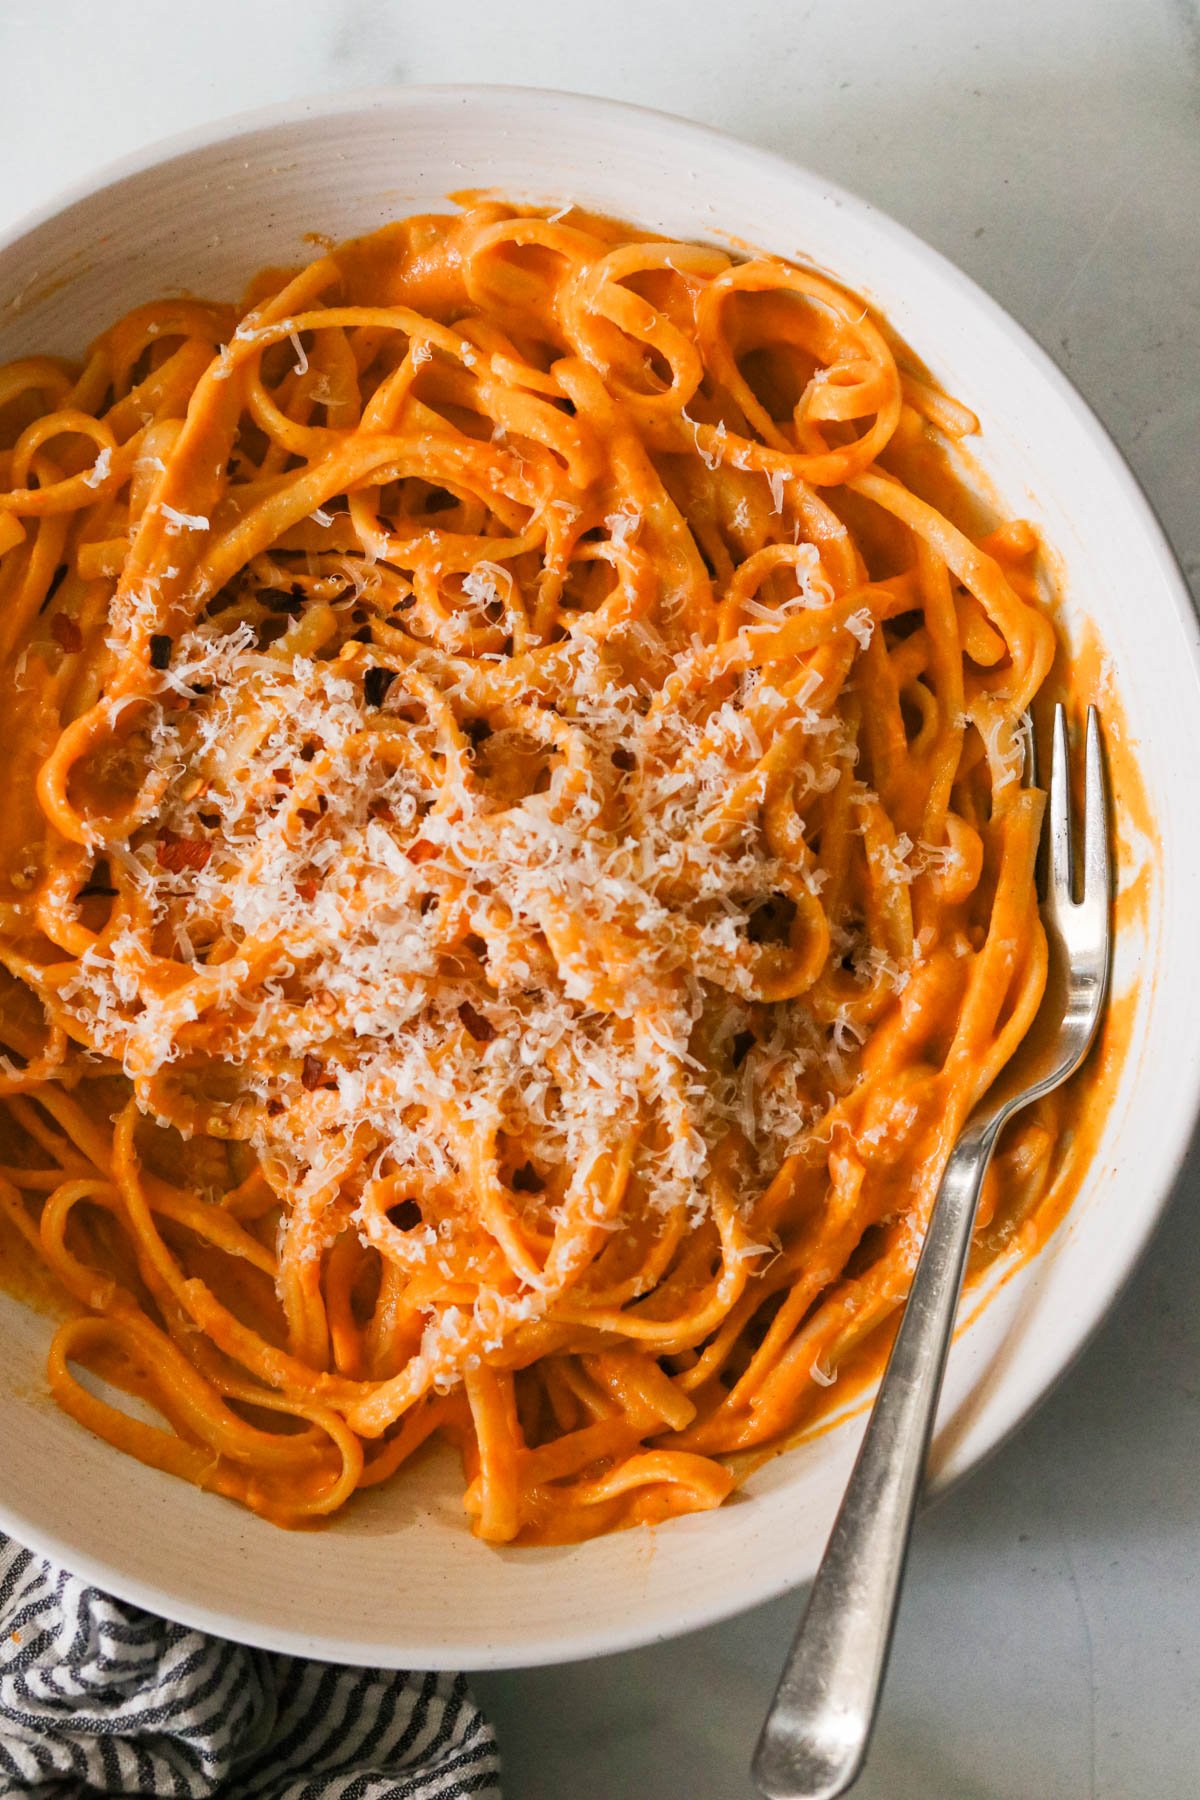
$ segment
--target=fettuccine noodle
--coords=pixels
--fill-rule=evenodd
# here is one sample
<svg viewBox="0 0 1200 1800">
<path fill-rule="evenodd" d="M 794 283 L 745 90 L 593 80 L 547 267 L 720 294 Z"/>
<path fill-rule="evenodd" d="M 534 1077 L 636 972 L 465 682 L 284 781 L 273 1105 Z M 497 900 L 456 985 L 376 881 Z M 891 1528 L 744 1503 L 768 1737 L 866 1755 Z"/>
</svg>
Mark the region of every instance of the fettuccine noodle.
<svg viewBox="0 0 1200 1800">
<path fill-rule="evenodd" d="M 933 474 L 976 421 L 935 389 L 852 293 L 787 262 L 650 239 L 597 217 L 476 204 L 457 217 L 413 219 L 255 283 L 241 308 L 176 298 L 140 307 L 101 335 L 80 367 L 34 356 L 0 372 L 0 645 L 7 709 L 0 851 L 0 1213 L 70 1302 L 48 1357 L 53 1395 L 81 1424 L 134 1456 L 291 1525 L 331 1513 L 439 1434 L 461 1448 L 472 1528 L 490 1541 L 560 1541 L 719 1504 L 760 1455 L 790 1440 L 903 1300 L 943 1164 L 969 1110 L 1013 1053 L 1041 1001 L 1047 962 L 1033 879 L 1042 797 L 1023 780 L 1022 723 L 1056 656 L 1026 524 L 981 529 L 969 494 Z M 1051 1187 L 1067 1103 L 1056 1096 L 1010 1134 L 980 1222 L 1000 1239 Z"/>
</svg>

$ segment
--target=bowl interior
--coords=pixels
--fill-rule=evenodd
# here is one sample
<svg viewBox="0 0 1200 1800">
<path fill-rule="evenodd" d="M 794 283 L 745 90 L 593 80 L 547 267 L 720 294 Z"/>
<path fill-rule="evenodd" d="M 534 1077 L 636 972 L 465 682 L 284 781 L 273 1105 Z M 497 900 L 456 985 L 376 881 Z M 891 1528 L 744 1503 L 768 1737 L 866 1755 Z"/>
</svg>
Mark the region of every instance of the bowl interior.
<svg viewBox="0 0 1200 1800">
<path fill-rule="evenodd" d="M 1149 862 L 1146 906 L 1118 943 L 1115 990 L 1133 1010 L 1131 1046 L 1089 1179 L 1049 1247 L 1010 1277 L 961 1334 L 952 1359 L 936 1452 L 942 1479 L 964 1471 L 1013 1425 L 1061 1371 L 1108 1304 L 1152 1228 L 1189 1135 L 1199 1079 L 1189 1000 L 1200 981 L 1200 942 L 1191 927 L 1200 841 L 1189 750 L 1199 690 L 1195 623 L 1177 570 L 1142 497 L 1093 417 L 1032 343 L 960 274 L 886 218 L 807 173 L 702 128 L 603 102 L 507 89 L 417 89 L 277 112 L 148 157 L 0 247 L 0 360 L 36 350 L 74 353 L 124 309 L 169 289 L 232 297 L 254 269 L 313 255 L 307 232 L 347 236 L 477 187 L 546 202 L 576 201 L 685 238 L 725 235 L 827 268 L 873 301 L 949 390 L 984 421 L 980 460 L 1009 509 L 1035 516 L 1063 561 L 1070 618 L 1097 627 L 1147 786 L 1158 843 L 1125 833 L 1123 880 Z M 117 1593 L 173 1617 L 252 1642 L 372 1665 L 483 1666 L 553 1661 L 642 1643 L 725 1616 L 802 1580 L 814 1570 L 859 1434 L 852 1422 L 770 1464 L 722 1511 L 569 1549 L 495 1551 L 468 1536 L 455 1470 L 436 1456 L 390 1489 L 372 1490 L 328 1531 L 289 1534 L 120 1456 L 57 1413 L 44 1391 L 47 1320 L 0 1294 L 0 1525 Z"/>
</svg>

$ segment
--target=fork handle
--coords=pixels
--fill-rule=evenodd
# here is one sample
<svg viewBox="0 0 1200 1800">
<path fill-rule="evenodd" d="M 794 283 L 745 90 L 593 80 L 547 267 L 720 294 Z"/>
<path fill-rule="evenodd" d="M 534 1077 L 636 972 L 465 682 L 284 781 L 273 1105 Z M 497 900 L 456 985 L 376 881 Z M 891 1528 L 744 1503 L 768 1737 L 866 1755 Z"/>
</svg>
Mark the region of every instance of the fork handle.
<svg viewBox="0 0 1200 1800">
<path fill-rule="evenodd" d="M 759 1792 L 770 1800 L 832 1800 L 846 1792 L 861 1770 L 878 1707 L 897 1610 L 899 1593 L 982 1183 L 1003 1117 L 994 1117 L 966 1127 L 947 1163 L 900 1325 L 859 1453 L 755 1753 L 753 1773 Z"/>
</svg>

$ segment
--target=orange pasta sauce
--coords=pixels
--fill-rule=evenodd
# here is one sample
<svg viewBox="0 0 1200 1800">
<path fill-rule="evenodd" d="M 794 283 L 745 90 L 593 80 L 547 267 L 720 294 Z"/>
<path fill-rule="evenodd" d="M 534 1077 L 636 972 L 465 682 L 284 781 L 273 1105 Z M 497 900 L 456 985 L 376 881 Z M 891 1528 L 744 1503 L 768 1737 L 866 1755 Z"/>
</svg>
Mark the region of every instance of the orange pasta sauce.
<svg viewBox="0 0 1200 1800">
<path fill-rule="evenodd" d="M 1033 875 L 1043 800 L 1026 782 L 1025 719 L 1065 678 L 1034 530 L 990 506 L 960 450 L 975 425 L 849 292 L 793 264 L 650 238 L 614 221 L 478 202 L 456 217 L 411 219 L 254 281 L 239 306 L 175 299 L 141 306 L 101 336 L 78 367 L 33 357 L 0 372 L 0 659 L 12 701 L 0 850 L 0 1270 L 38 1303 L 64 1298 L 48 1374 L 58 1404 L 116 1447 L 289 1525 L 319 1522 L 441 1435 L 461 1448 L 471 1528 L 491 1542 L 559 1542 L 719 1504 L 753 1463 L 791 1441 L 872 1369 L 904 1297 L 949 1147 L 1038 1011 L 1047 961 Z M 1128 1027 L 1124 1003 L 1111 1011 L 1095 1070 L 1022 1116 L 1007 1133 L 981 1206 L 976 1266 L 1041 1242 L 1081 1177 Z M 135 1412 L 78 1380 L 83 1365 L 146 1404 Z"/>
</svg>

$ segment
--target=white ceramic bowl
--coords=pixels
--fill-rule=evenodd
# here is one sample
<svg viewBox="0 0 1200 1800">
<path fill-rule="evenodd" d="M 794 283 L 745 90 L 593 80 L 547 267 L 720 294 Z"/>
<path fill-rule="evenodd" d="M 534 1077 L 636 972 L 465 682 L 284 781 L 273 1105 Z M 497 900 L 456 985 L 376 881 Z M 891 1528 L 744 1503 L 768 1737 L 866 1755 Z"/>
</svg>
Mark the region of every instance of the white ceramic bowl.
<svg viewBox="0 0 1200 1800">
<path fill-rule="evenodd" d="M 303 233 L 355 234 L 473 187 L 546 202 L 577 201 L 683 238 L 723 234 L 826 267 L 875 302 L 944 386 L 981 416 L 983 464 L 1011 509 L 1036 516 L 1063 561 L 1073 616 L 1093 619 L 1109 651 L 1161 839 L 1144 935 L 1123 937 L 1117 956 L 1117 991 L 1139 976 L 1132 1046 L 1085 1191 L 1045 1251 L 1006 1283 L 960 1337 L 952 1357 L 937 1448 L 939 1479 L 948 1481 L 981 1458 L 1047 1390 L 1103 1314 L 1153 1229 L 1190 1135 L 1200 1081 L 1193 1005 L 1200 986 L 1200 791 L 1193 768 L 1200 699 L 1196 620 L 1172 556 L 1140 491 L 1095 418 L 1033 341 L 958 271 L 874 209 L 786 162 L 690 123 L 593 99 L 502 88 L 420 88 L 288 106 L 149 150 L 10 234 L 0 250 L 0 360 L 38 349 L 72 354 L 128 306 L 176 287 L 223 298 L 261 265 L 307 259 Z M 636 1645 L 714 1621 L 801 1582 L 813 1572 L 859 1435 L 853 1422 L 765 1467 L 726 1509 L 568 1549 L 494 1550 L 470 1538 L 449 1458 L 364 1497 L 324 1533 L 289 1533 L 122 1457 L 54 1410 L 42 1377 L 48 1322 L 0 1296 L 0 1526 L 119 1595 L 171 1617 L 249 1642 L 331 1659 L 395 1666 L 499 1666 L 556 1661 Z"/>
</svg>

